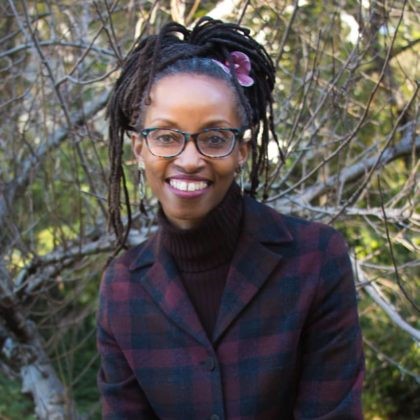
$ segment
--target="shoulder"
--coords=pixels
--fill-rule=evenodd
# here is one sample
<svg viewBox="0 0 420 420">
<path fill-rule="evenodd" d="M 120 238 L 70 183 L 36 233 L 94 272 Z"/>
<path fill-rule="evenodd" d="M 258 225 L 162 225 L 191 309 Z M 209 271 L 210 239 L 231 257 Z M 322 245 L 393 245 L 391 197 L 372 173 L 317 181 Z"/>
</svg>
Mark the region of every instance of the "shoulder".
<svg viewBox="0 0 420 420">
<path fill-rule="evenodd" d="M 299 247 L 301 252 L 305 249 L 327 250 L 333 247 L 339 252 L 347 252 L 348 248 L 343 235 L 334 228 L 326 224 L 280 213 L 268 205 L 257 201 L 247 196 L 244 201 L 245 211 L 245 229 L 262 239 L 263 242 L 288 242 L 290 247 Z"/>
<path fill-rule="evenodd" d="M 153 236 L 150 238 L 145 240 L 139 244 L 135 246 L 128 249 L 112 261 L 111 264 L 119 266 L 129 267 L 142 253 L 153 241 L 154 237 Z"/>
<path fill-rule="evenodd" d="M 154 242 L 154 236 L 133 247 L 127 250 L 111 261 L 104 271 L 102 279 L 102 288 L 113 283 L 120 283 L 128 281 L 130 277 L 130 267 L 144 257 L 147 257 L 147 252 Z"/>
</svg>

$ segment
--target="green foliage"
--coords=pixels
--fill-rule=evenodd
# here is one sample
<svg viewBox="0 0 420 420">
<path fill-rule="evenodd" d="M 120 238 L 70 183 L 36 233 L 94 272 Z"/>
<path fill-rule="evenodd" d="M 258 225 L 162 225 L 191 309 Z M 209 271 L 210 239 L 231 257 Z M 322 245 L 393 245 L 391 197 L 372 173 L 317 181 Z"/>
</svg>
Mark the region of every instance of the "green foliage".
<svg viewBox="0 0 420 420">
<path fill-rule="evenodd" d="M 17 380 L 10 380 L 1 375 L 0 376 L 0 420 L 19 420 L 23 419 L 28 420 L 35 420 L 36 418 L 33 413 L 34 409 L 32 401 L 21 393 L 21 383 Z"/>
<path fill-rule="evenodd" d="M 91 420 L 100 419 L 99 404 L 99 395 L 96 383 L 96 378 L 99 367 L 99 359 L 96 348 L 95 324 L 96 320 L 96 305 L 100 273 L 103 269 L 104 259 L 100 257 L 94 266 L 84 267 L 70 274 L 71 278 L 87 278 L 87 283 L 82 287 L 74 288 L 72 284 L 64 281 L 55 292 L 51 291 L 49 299 L 38 303 L 40 310 L 49 314 L 48 322 L 44 319 L 42 331 L 46 339 L 50 338 L 48 349 L 50 356 L 58 374 L 67 391 L 68 397 L 76 401 L 76 410 L 80 415 L 84 415 Z M 56 332 L 57 324 L 61 326 L 60 331 Z M 55 297 L 51 303 L 51 296 Z"/>
<path fill-rule="evenodd" d="M 95 317 L 92 313 L 83 323 L 76 332 L 71 330 L 64 336 L 62 341 L 61 346 L 69 350 L 64 359 L 61 357 L 54 362 L 61 373 L 61 378 L 77 404 L 77 410 L 79 414 L 89 415 L 89 420 L 100 419 L 99 394 L 96 383 L 96 378 L 99 367 L 99 359 L 96 348 L 95 331 Z"/>
<path fill-rule="evenodd" d="M 420 382 L 420 347 L 403 332 L 395 327 L 384 314 L 373 306 L 363 303 L 362 312 L 370 312 L 369 316 L 363 316 L 361 320 L 365 341 L 366 365 L 366 377 L 363 397 L 365 414 L 367 419 L 381 418 L 386 419 L 401 419 L 412 420 L 417 419 L 420 411 L 420 395 L 418 391 Z"/>
</svg>

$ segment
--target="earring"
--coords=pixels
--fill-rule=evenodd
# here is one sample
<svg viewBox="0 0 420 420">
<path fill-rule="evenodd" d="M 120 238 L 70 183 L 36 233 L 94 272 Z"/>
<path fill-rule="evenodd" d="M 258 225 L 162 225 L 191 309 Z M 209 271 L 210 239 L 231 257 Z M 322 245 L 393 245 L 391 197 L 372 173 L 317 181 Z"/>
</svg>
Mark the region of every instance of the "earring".
<svg viewBox="0 0 420 420">
<path fill-rule="evenodd" d="M 138 162 L 138 182 L 139 204 L 139 208 L 142 214 L 148 215 L 147 214 L 147 212 L 145 204 L 146 193 L 145 176 L 145 170 L 144 163 L 142 162 Z"/>
<path fill-rule="evenodd" d="M 242 197 L 244 194 L 245 183 L 244 178 L 244 172 L 243 165 L 241 165 L 237 168 L 237 172 L 239 175 L 239 185 Z"/>
</svg>

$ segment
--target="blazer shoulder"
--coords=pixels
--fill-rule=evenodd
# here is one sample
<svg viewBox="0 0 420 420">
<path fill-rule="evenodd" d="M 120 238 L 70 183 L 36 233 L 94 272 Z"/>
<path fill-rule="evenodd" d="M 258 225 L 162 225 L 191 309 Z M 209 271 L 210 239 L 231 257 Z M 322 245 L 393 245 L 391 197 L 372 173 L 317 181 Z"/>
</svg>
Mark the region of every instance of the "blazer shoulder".
<svg viewBox="0 0 420 420">
<path fill-rule="evenodd" d="M 130 270 L 130 266 L 140 257 L 153 241 L 154 235 L 151 237 L 145 240 L 139 244 L 127 250 L 117 257 L 113 259 L 110 263 L 106 268 L 103 275 L 103 280 L 108 283 L 111 283 L 118 280 L 125 278 L 124 273 L 128 274 Z"/>
<path fill-rule="evenodd" d="M 282 214 L 267 204 L 259 202 L 253 199 L 247 199 L 246 204 L 247 224 L 253 232 L 258 232 L 260 236 L 269 237 L 273 237 L 275 231 L 277 238 L 279 233 L 284 237 L 289 237 L 293 242 L 295 246 L 303 246 L 305 249 L 312 246 L 318 249 L 326 248 L 332 242 L 336 244 L 341 249 L 347 249 L 347 243 L 342 234 L 332 226 L 316 221 L 312 221 L 296 216 Z"/>
</svg>

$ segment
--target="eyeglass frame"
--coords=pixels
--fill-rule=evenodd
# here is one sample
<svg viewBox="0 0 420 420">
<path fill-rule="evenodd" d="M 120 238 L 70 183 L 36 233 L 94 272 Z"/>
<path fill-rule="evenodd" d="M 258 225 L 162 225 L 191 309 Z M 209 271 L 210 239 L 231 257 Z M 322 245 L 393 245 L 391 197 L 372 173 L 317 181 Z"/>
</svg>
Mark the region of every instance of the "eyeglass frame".
<svg viewBox="0 0 420 420">
<path fill-rule="evenodd" d="M 211 159 L 217 159 L 224 158 L 232 154 L 233 151 L 237 142 L 241 140 L 246 128 L 243 127 L 239 128 L 223 128 L 215 127 L 207 128 L 195 133 L 191 133 L 187 132 L 177 129 L 171 128 L 153 127 L 141 129 L 139 132 L 144 138 L 148 149 L 153 156 L 169 159 L 176 157 L 182 154 L 185 149 L 188 142 L 192 139 L 197 150 L 201 155 Z M 201 134 L 212 130 L 225 131 L 233 132 L 234 136 L 231 150 L 227 153 L 221 156 L 210 156 L 203 153 L 198 146 L 197 137 Z M 167 130 L 176 132 L 183 135 L 184 140 L 184 144 L 179 152 L 173 155 L 167 156 L 161 156 L 156 154 L 152 152 L 147 137 L 150 132 L 156 131 L 157 130 Z"/>
</svg>

